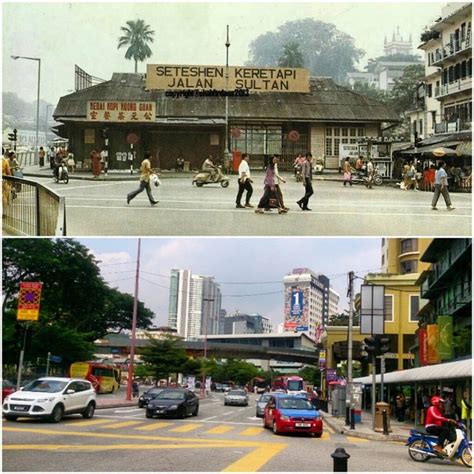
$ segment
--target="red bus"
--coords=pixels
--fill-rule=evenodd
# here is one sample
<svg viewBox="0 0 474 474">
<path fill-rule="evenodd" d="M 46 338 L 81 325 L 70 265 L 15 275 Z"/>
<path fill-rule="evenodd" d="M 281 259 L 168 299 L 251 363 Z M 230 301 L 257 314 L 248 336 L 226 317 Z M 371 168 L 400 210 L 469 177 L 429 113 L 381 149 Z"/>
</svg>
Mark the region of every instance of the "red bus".
<svg viewBox="0 0 474 474">
<path fill-rule="evenodd" d="M 71 364 L 68 373 L 69 377 L 80 378 L 90 381 L 97 393 L 112 393 L 120 387 L 121 369 L 111 364 L 100 363 L 96 362 L 78 362 Z"/>
<path fill-rule="evenodd" d="M 297 393 L 306 391 L 306 384 L 302 377 L 293 375 L 291 376 L 279 376 L 273 379 L 272 386 L 272 390 L 284 390 L 288 393 Z"/>
</svg>

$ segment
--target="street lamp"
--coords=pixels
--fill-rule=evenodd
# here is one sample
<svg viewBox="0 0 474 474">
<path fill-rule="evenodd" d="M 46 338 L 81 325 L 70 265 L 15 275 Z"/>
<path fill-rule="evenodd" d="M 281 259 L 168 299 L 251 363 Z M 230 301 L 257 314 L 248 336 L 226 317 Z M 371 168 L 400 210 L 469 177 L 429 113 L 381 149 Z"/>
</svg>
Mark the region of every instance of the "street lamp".
<svg viewBox="0 0 474 474">
<path fill-rule="evenodd" d="M 23 56 L 11 55 L 11 58 L 15 60 L 19 59 L 23 59 L 35 61 L 38 61 L 38 68 L 37 91 L 37 96 L 36 119 L 36 124 L 35 145 L 35 156 L 37 162 L 38 153 L 39 131 L 39 114 L 40 92 L 41 68 L 41 58 L 27 57 Z"/>
<path fill-rule="evenodd" d="M 209 307 L 209 302 L 214 302 L 214 298 L 203 298 L 203 302 L 208 302 L 206 314 L 204 321 L 204 349 L 203 353 L 204 363 L 205 364 L 207 360 L 207 350 L 208 328 L 208 320 L 211 314 Z M 205 397 L 206 391 L 206 372 L 205 365 L 203 365 L 203 372 L 201 386 L 201 396 Z"/>
</svg>

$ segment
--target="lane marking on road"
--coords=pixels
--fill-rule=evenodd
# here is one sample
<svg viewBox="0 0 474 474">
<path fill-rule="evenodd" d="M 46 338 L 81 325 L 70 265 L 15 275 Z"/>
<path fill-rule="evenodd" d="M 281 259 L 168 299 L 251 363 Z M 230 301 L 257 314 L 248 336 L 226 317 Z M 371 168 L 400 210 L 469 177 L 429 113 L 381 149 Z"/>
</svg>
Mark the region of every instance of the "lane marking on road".
<svg viewBox="0 0 474 474">
<path fill-rule="evenodd" d="M 102 424 L 109 423 L 113 422 L 115 420 L 107 419 L 103 419 L 97 420 L 98 419 L 94 420 L 86 421 L 75 422 L 71 420 L 70 424 L 74 424 L 75 428 L 77 426 L 90 426 Z"/>
<path fill-rule="evenodd" d="M 195 213 L 198 209 L 199 213 L 206 212 L 212 212 L 245 214 L 239 210 L 227 209 L 197 208 L 188 208 L 184 209 L 176 208 L 168 208 L 152 206 L 147 207 L 127 206 L 83 206 L 67 205 L 67 208 L 76 209 L 93 209 L 97 210 L 101 209 L 127 209 L 135 211 L 143 210 L 148 211 L 154 211 L 157 209 L 161 211 L 174 212 L 191 212 Z M 373 216 L 383 216 L 387 217 L 387 212 L 358 212 L 336 211 L 300 211 L 294 210 L 293 213 L 298 215 L 303 214 L 310 216 L 313 215 L 350 215 L 366 217 Z M 390 213 L 390 217 L 431 217 L 435 215 L 439 218 L 463 218 L 470 217 L 470 214 L 458 214 L 449 211 L 434 214 L 434 210 L 433 212 L 421 213 Z M 249 213 L 247 214 L 258 216 L 254 213 Z M 272 215 L 280 215 L 275 213 Z"/>
<path fill-rule="evenodd" d="M 108 187 L 116 185 L 119 183 L 96 183 L 98 184 L 80 186 L 62 187 L 55 187 L 54 190 L 56 192 L 74 190 L 81 189 L 79 190 L 92 188 L 107 187 Z"/>
<path fill-rule="evenodd" d="M 262 428 L 248 428 L 239 433 L 241 434 L 239 435 L 248 436 L 255 436 L 264 432 L 264 429 Z"/>
<path fill-rule="evenodd" d="M 326 432 L 324 430 L 320 438 L 317 438 L 317 441 L 323 440 L 324 441 L 329 441 L 331 440 L 331 436 Z"/>
<path fill-rule="evenodd" d="M 131 426 L 135 425 L 140 424 L 143 422 L 141 421 L 123 421 L 125 422 L 121 422 L 113 424 L 109 424 L 104 427 L 104 428 L 109 429 L 116 429 Z"/>
<path fill-rule="evenodd" d="M 210 417 L 209 417 L 205 419 L 201 420 L 204 422 L 209 421 L 209 420 L 217 418 L 217 416 L 212 416 Z"/>
<path fill-rule="evenodd" d="M 220 416 L 224 416 L 229 415 L 234 413 L 234 411 L 229 411 L 231 412 L 227 412 L 220 415 Z"/>
<path fill-rule="evenodd" d="M 184 433 L 192 431 L 197 429 L 201 427 L 203 425 L 199 424 L 185 424 L 187 425 L 180 426 L 176 428 L 169 430 L 171 432 L 175 432 Z"/>
<path fill-rule="evenodd" d="M 137 411 L 141 411 L 144 409 L 138 408 L 134 408 L 132 409 L 120 409 L 114 410 L 114 413 L 129 413 Z"/>
<path fill-rule="evenodd" d="M 351 442 L 356 443 L 362 443 L 370 441 L 367 439 L 356 437 L 350 436 L 346 436 L 346 439 Z"/>
<path fill-rule="evenodd" d="M 229 426 L 223 425 L 222 425 L 210 429 L 204 432 L 207 434 L 223 434 L 228 432 L 234 429 L 234 428 Z"/>
<path fill-rule="evenodd" d="M 218 415 L 204 419 L 200 419 L 197 421 L 193 421 L 189 420 L 188 423 L 197 423 L 220 424 L 224 422 L 227 424 L 237 425 L 252 426 L 261 426 L 262 423 L 238 422 L 223 420 L 215 420 L 213 419 L 222 415 Z M 126 419 L 134 420 L 139 419 L 144 421 L 143 415 L 129 415 L 125 416 L 109 415 L 94 415 L 95 418 L 107 418 L 112 420 L 110 421 L 123 420 L 128 420 Z M 234 413 L 230 412 L 226 414 Z"/>
<path fill-rule="evenodd" d="M 335 430 L 333 428 L 326 424 L 325 429 L 326 430 L 330 432 L 331 434 L 335 434 Z"/>
<path fill-rule="evenodd" d="M 221 472 L 255 472 L 259 470 L 272 458 L 288 446 L 280 443 L 280 445 L 275 445 L 259 448 L 244 456 L 226 468 Z"/>
<path fill-rule="evenodd" d="M 136 430 L 145 431 L 150 431 L 170 426 L 173 426 L 173 423 L 165 422 L 159 422 L 155 423 L 150 423 L 144 426 L 137 427 L 133 428 Z"/>
</svg>

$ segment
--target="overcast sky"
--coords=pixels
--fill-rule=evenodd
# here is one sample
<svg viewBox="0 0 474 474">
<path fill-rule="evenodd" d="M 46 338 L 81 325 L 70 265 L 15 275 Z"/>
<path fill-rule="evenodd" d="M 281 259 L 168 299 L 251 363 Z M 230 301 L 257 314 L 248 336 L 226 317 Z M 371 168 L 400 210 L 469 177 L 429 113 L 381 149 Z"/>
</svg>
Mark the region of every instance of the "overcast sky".
<svg viewBox="0 0 474 474">
<path fill-rule="evenodd" d="M 114 72 L 134 72 L 134 63 L 124 59 L 125 49 L 116 49 L 121 27 L 129 20 L 144 19 L 155 32 L 155 41 L 152 46 L 153 55 L 147 62 L 151 64 L 203 64 L 214 65 L 225 64 L 225 44 L 226 24 L 230 24 L 230 65 L 242 65 L 247 61 L 250 42 L 261 34 L 274 30 L 287 21 L 309 18 L 335 24 L 338 29 L 352 36 L 356 45 L 367 53 L 359 67 L 365 66 L 368 58 L 383 55 L 384 36 L 391 38 L 398 25 L 402 36 L 407 37 L 412 33 L 415 49 L 418 44 L 420 33 L 440 15 L 444 2 L 342 2 L 272 3 L 138 3 L 18 2 L 2 3 L 3 17 L 3 91 L 15 92 L 23 99 L 31 102 L 36 99 L 37 77 L 37 64 L 32 61 L 11 59 L 10 55 L 37 57 L 42 59 L 41 98 L 53 104 L 74 89 L 74 64 L 79 65 L 91 75 L 109 80 Z M 145 62 L 139 65 L 139 72 L 145 72 Z"/>
<path fill-rule="evenodd" d="M 213 276 L 220 285 L 223 296 L 222 307 L 231 313 L 236 312 L 259 313 L 272 319 L 275 331 L 279 323 L 283 322 L 284 293 L 283 277 L 295 268 L 306 267 L 330 277 L 332 286 L 340 295 L 340 310 L 347 308 L 347 273 L 352 270 L 362 277 L 369 271 L 381 271 L 381 238 L 358 239 L 354 238 L 343 239 L 295 238 L 142 238 L 141 275 L 139 298 L 158 315 L 154 324 L 167 325 L 170 269 L 174 268 L 189 269 L 195 274 Z M 125 292 L 133 294 L 137 245 L 137 239 L 107 238 L 79 239 L 101 262 L 102 275 L 110 284 Z M 231 295 L 256 295 L 260 296 L 235 297 Z M 358 288 L 362 280 L 357 281 Z"/>
</svg>

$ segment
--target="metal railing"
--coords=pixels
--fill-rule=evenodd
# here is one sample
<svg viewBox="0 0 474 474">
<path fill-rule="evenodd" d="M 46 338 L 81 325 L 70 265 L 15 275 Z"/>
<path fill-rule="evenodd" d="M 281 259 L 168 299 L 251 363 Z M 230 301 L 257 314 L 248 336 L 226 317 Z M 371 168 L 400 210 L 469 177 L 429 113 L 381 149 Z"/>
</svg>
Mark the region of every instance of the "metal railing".
<svg viewBox="0 0 474 474">
<path fill-rule="evenodd" d="M 66 236 L 66 221 L 65 198 L 39 183 L 30 180 L 9 176 L 4 176 L 2 185 L 3 195 L 2 229 L 9 234 L 29 236 Z"/>
<path fill-rule="evenodd" d="M 38 160 L 37 153 L 34 151 L 19 151 L 15 153 L 20 166 L 21 167 L 27 166 L 38 165 Z"/>
</svg>

